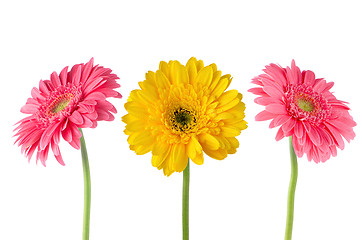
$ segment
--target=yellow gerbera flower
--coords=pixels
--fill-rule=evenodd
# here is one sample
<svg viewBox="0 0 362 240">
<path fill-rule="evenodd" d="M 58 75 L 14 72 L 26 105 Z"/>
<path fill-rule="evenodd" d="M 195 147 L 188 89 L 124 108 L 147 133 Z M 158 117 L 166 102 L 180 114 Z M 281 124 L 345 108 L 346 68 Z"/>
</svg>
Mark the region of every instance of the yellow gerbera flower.
<svg viewBox="0 0 362 240">
<path fill-rule="evenodd" d="M 143 154 L 152 151 L 152 165 L 162 170 L 166 176 L 170 176 L 174 171 L 181 172 L 187 167 L 189 157 L 196 164 L 200 165 L 204 163 L 203 151 L 212 158 L 220 160 L 226 158 L 227 154 L 235 153 L 240 144 L 236 138 L 247 127 L 247 123 L 244 119 L 245 104 L 241 102 L 242 96 L 237 90 L 225 91 L 233 80 L 229 74 L 221 76 L 221 71 L 218 71 L 215 64 L 204 67 L 203 61 L 191 57 L 185 66 L 176 61 L 160 62 L 159 69 L 155 72 L 149 71 L 146 75 L 146 80 L 139 83 L 141 90 L 132 90 L 125 107 L 129 113 L 123 117 L 126 127 L 125 133 L 129 135 L 128 140 L 131 149 L 138 154 Z"/>
</svg>

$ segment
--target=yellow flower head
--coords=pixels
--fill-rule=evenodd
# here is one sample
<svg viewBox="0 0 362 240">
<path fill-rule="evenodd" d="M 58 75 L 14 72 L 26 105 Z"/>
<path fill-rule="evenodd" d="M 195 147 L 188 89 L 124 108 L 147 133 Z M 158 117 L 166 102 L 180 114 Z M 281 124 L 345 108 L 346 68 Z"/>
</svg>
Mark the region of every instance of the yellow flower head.
<svg viewBox="0 0 362 240">
<path fill-rule="evenodd" d="M 146 75 L 146 80 L 139 83 L 141 90 L 132 90 L 125 107 L 129 113 L 123 117 L 126 127 L 125 133 L 129 135 L 128 140 L 131 149 L 138 154 L 143 154 L 152 151 L 152 165 L 162 170 L 166 176 L 170 176 L 174 171 L 181 172 L 187 167 L 189 157 L 195 163 L 201 165 L 204 161 L 203 152 L 215 159 L 222 160 L 229 154 L 235 153 L 240 143 L 236 138 L 247 126 L 244 116 L 245 104 L 241 102 L 242 96 L 237 90 L 225 91 L 233 80 L 229 74 L 221 76 L 221 71 L 218 71 L 215 64 L 204 67 L 203 61 L 191 58 L 185 66 L 176 61 L 160 62 L 159 69 L 155 72 L 149 71 Z"/>
</svg>

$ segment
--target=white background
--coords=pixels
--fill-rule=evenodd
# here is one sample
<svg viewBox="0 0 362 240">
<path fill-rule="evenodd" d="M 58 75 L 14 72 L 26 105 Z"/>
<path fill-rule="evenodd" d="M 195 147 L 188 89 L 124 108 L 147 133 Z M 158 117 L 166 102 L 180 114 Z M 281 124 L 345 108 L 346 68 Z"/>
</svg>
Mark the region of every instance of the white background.
<svg viewBox="0 0 362 240">
<path fill-rule="evenodd" d="M 205 64 L 217 63 L 218 68 L 234 77 L 231 87 L 243 93 L 249 127 L 239 136 L 240 146 L 237 153 L 222 161 L 206 158 L 203 166 L 191 165 L 190 206 L 190 239 L 217 239 L 278 240 L 284 238 L 287 194 L 290 170 L 288 140 L 274 141 L 276 129 L 268 129 L 269 122 L 254 122 L 254 116 L 264 108 L 252 102 L 255 96 L 246 91 L 252 87 L 251 78 L 259 74 L 265 65 L 272 62 L 287 66 L 293 58 L 301 69 L 312 69 L 317 76 L 336 83 L 332 90 L 339 99 L 350 102 L 351 113 L 358 125 L 355 129 L 357 137 L 333 158 L 322 164 L 309 163 L 305 156 L 299 160 L 299 176 L 296 194 L 293 240 L 362 239 L 362 218 L 361 99 L 362 13 L 357 1 L 111 1 L 3 1 L 0 6 L 0 61 L 1 79 L 0 92 L 1 120 L 0 129 L 0 240 L 35 239 L 39 240 L 82 239 L 83 177 L 80 153 L 64 141 L 60 145 L 66 166 L 59 165 L 50 153 L 46 167 L 35 163 L 35 157 L 29 163 L 13 143 L 13 124 L 26 116 L 19 111 L 40 79 L 48 79 L 53 70 L 59 72 L 65 66 L 85 62 L 94 56 L 96 63 L 112 69 L 120 78 L 122 99 L 111 99 L 119 111 L 114 122 L 101 122 L 96 129 L 84 129 L 90 162 L 92 186 L 91 239 L 181 239 L 181 204 L 182 174 L 174 173 L 169 179 L 151 165 L 151 155 L 138 156 L 129 150 L 121 117 L 126 114 L 124 105 L 131 90 L 135 89 L 148 70 L 157 70 L 159 61 L 178 60 L 184 64 L 192 56 L 204 60 Z"/>
</svg>

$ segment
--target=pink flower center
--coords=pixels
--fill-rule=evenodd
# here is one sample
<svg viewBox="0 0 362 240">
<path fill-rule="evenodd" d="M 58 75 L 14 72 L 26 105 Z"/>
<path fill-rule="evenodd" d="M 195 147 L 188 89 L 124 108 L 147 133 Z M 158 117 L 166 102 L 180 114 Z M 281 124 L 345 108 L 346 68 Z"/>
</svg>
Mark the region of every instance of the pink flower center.
<svg viewBox="0 0 362 240">
<path fill-rule="evenodd" d="M 291 116 L 299 120 L 303 121 L 307 121 L 312 124 L 317 125 L 323 122 L 329 117 L 331 113 L 330 108 L 331 108 L 327 101 L 320 93 L 314 92 L 311 86 L 307 86 L 303 84 L 297 86 L 288 84 L 286 94 L 287 110 Z"/>
<path fill-rule="evenodd" d="M 79 85 L 78 87 L 70 85 L 66 86 L 60 86 L 56 89 L 51 92 L 44 103 L 40 107 L 37 116 L 40 126 L 38 127 L 47 127 L 52 123 L 58 121 L 71 115 L 78 105 L 81 95 L 81 91 Z"/>
</svg>

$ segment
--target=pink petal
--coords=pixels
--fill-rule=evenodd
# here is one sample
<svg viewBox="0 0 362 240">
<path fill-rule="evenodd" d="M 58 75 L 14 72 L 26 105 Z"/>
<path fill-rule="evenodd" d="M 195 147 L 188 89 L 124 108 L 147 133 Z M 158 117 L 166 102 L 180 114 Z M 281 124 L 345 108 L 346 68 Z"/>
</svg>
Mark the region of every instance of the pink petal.
<svg viewBox="0 0 362 240">
<path fill-rule="evenodd" d="M 110 119 L 109 118 L 109 116 L 107 112 L 102 110 L 97 110 L 97 112 L 98 116 L 97 121 L 106 120 Z"/>
<path fill-rule="evenodd" d="M 263 111 L 261 112 L 255 116 L 255 120 L 258 121 L 262 121 L 269 120 L 277 116 L 278 115 L 265 111 Z"/>
<path fill-rule="evenodd" d="M 108 81 L 103 78 L 103 77 L 99 77 L 91 81 L 87 81 L 84 85 L 83 88 L 84 88 L 83 92 L 85 96 L 89 94 L 91 92 L 96 88 L 101 86 L 103 84 L 107 82 Z"/>
<path fill-rule="evenodd" d="M 317 130 L 312 126 L 311 127 L 311 128 L 308 134 L 309 137 L 313 143 L 317 146 L 319 146 L 321 143 L 321 138 Z"/>
<path fill-rule="evenodd" d="M 312 71 L 306 70 L 308 71 L 305 71 L 304 79 L 304 83 L 306 83 L 308 85 L 313 86 L 315 82 L 315 75 Z"/>
<path fill-rule="evenodd" d="M 275 64 L 271 64 L 268 66 L 266 66 L 266 70 L 265 72 L 269 75 L 281 86 L 285 86 L 287 83 L 285 73 L 283 69 L 279 66 Z"/>
<path fill-rule="evenodd" d="M 69 143 L 72 147 L 78 150 L 80 149 L 80 140 L 79 139 L 77 140 L 73 140 L 73 141 Z"/>
<path fill-rule="evenodd" d="M 254 77 L 251 82 L 257 85 L 263 86 L 262 82 L 258 79 L 263 76 L 261 76 L 261 75 L 257 77 Z"/>
<path fill-rule="evenodd" d="M 274 114 L 287 114 L 286 106 L 282 104 L 274 103 L 266 106 L 266 111 L 267 111 Z"/>
<path fill-rule="evenodd" d="M 83 116 L 84 122 L 83 124 L 78 127 L 83 128 L 87 128 L 93 126 L 93 122 L 88 118 L 85 116 Z"/>
<path fill-rule="evenodd" d="M 40 80 L 39 85 L 39 89 L 43 94 L 48 95 L 50 94 L 49 90 L 47 86 L 44 81 Z"/>
<path fill-rule="evenodd" d="M 292 130 L 296 123 L 296 120 L 292 118 L 291 119 L 282 125 L 282 129 L 284 133 L 288 133 Z"/>
<path fill-rule="evenodd" d="M 86 114 L 87 117 L 92 120 L 96 120 L 98 117 L 97 111 L 93 111 L 93 112 Z"/>
<path fill-rule="evenodd" d="M 304 121 L 301 121 L 307 133 L 308 132 L 309 132 L 311 128 L 311 126 L 308 122 Z"/>
<path fill-rule="evenodd" d="M 281 90 L 281 89 L 274 87 L 268 86 L 266 86 L 263 88 L 264 92 L 265 92 L 270 96 L 277 99 L 282 99 L 284 95 L 284 94 Z"/>
<path fill-rule="evenodd" d="M 331 145 L 333 146 L 330 146 L 331 153 L 333 157 L 337 156 L 337 149 L 335 145 Z"/>
<path fill-rule="evenodd" d="M 317 81 L 313 87 L 313 90 L 317 92 L 318 93 L 320 93 L 325 89 L 326 85 L 326 81 L 323 79 L 319 79 L 321 80 Z"/>
<path fill-rule="evenodd" d="M 46 129 L 43 133 L 40 140 L 39 147 L 42 151 L 43 150 L 49 145 L 51 139 L 52 139 L 54 132 L 55 131 L 56 131 L 60 124 L 58 123 L 56 123 Z"/>
<path fill-rule="evenodd" d="M 265 106 L 272 103 L 276 103 L 276 99 L 269 97 L 259 97 L 255 99 L 254 102 L 261 105 Z"/>
<path fill-rule="evenodd" d="M 335 82 L 328 82 L 326 85 L 325 89 L 322 91 L 324 92 L 329 90 L 333 87 L 334 83 Z"/>
<path fill-rule="evenodd" d="M 36 88 L 35 87 L 31 90 L 31 94 L 34 99 L 45 100 L 45 97 L 41 95 L 40 91 Z"/>
<path fill-rule="evenodd" d="M 61 83 L 61 85 L 65 86 L 67 82 L 67 75 L 68 67 L 65 67 L 60 73 L 59 75 Z"/>
<path fill-rule="evenodd" d="M 56 72 L 53 72 L 51 75 L 51 82 L 54 86 L 56 88 L 61 85 L 60 80 Z"/>
<path fill-rule="evenodd" d="M 301 138 L 298 138 L 298 142 L 300 145 L 304 145 L 306 141 L 307 137 L 307 134 L 303 134 Z"/>
<path fill-rule="evenodd" d="M 74 111 L 72 115 L 67 118 L 72 122 L 77 125 L 79 125 L 83 124 L 84 121 L 82 116 L 78 111 Z"/>
<path fill-rule="evenodd" d="M 28 114 L 33 114 L 37 112 L 38 111 L 38 107 L 40 106 L 32 104 L 31 104 L 27 104 L 23 106 L 20 111 L 23 113 Z"/>
<path fill-rule="evenodd" d="M 300 121 L 296 121 L 296 126 L 295 124 L 294 132 L 297 138 L 301 138 L 303 135 L 303 131 L 304 129 L 302 123 Z"/>
<path fill-rule="evenodd" d="M 94 62 L 94 58 L 92 57 L 88 63 L 86 63 L 84 67 L 82 72 L 81 81 L 82 83 L 86 82 L 93 67 Z"/>
<path fill-rule="evenodd" d="M 72 71 L 74 71 L 74 73 L 72 72 L 73 73 L 72 78 L 72 82 L 75 86 L 79 85 L 81 76 L 81 66 L 79 65 L 73 70 L 72 68 Z"/>
<path fill-rule="evenodd" d="M 268 97 L 268 95 L 264 92 L 262 88 L 256 87 L 258 88 L 252 88 L 247 91 L 250 92 L 254 94 Z"/>
<path fill-rule="evenodd" d="M 92 93 L 87 96 L 86 95 L 86 100 L 89 100 L 87 101 L 91 100 L 102 101 L 106 99 L 106 96 L 103 94 L 99 92 L 94 92 Z"/>
<path fill-rule="evenodd" d="M 70 128 L 68 124 L 68 128 L 67 126 L 62 132 L 62 136 L 65 141 L 70 142 L 72 141 L 72 135 L 71 126 Z"/>
<path fill-rule="evenodd" d="M 276 141 L 278 141 L 285 137 L 284 134 L 284 133 L 281 127 L 280 127 L 275 138 Z"/>
</svg>

